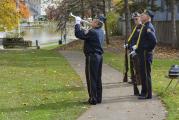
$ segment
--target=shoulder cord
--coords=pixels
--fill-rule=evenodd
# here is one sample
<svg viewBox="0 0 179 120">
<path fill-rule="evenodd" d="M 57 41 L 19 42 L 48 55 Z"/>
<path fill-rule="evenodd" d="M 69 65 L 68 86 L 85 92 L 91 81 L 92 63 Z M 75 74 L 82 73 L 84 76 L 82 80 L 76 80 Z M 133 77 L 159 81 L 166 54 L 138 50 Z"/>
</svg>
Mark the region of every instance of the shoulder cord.
<svg viewBox="0 0 179 120">
<path fill-rule="evenodd" d="M 134 34 L 137 28 L 137 25 L 136 25 L 131 34 L 129 38 L 128 37 L 128 42 L 130 42 L 132 37 L 133 37 Z"/>
<path fill-rule="evenodd" d="M 137 49 L 138 47 L 140 42 L 143 29 L 145 25 L 142 25 L 139 35 L 136 46 Z"/>
</svg>

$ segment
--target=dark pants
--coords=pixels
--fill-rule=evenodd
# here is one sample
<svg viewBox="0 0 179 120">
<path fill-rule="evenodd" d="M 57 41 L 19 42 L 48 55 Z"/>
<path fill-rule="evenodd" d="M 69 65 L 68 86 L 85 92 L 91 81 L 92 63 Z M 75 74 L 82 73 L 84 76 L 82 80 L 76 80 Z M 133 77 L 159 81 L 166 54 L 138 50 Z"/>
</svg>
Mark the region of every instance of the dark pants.
<svg viewBox="0 0 179 120">
<path fill-rule="evenodd" d="M 88 89 L 89 97 L 90 99 L 94 99 L 100 102 L 101 102 L 102 98 L 102 82 L 101 78 L 102 74 L 102 65 L 103 59 L 102 55 L 96 54 L 88 54 L 90 55 L 86 55 L 86 68 L 85 66 L 86 77 Z"/>
<path fill-rule="evenodd" d="M 153 56 L 153 54 L 149 52 L 145 51 L 140 53 L 139 52 L 140 62 L 140 70 L 141 76 L 142 88 L 141 95 L 147 97 L 151 98 L 152 96 L 152 87 L 151 72 L 151 68 Z"/>
</svg>

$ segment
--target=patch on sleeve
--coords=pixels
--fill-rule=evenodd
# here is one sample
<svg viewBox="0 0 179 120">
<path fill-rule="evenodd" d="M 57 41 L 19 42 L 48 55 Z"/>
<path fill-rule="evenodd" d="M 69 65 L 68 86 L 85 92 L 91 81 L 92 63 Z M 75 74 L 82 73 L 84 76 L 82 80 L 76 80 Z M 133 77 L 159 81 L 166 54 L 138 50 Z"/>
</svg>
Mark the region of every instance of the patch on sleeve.
<svg viewBox="0 0 179 120">
<path fill-rule="evenodd" d="M 147 32 L 151 32 L 153 31 L 149 28 L 148 27 Z"/>
</svg>

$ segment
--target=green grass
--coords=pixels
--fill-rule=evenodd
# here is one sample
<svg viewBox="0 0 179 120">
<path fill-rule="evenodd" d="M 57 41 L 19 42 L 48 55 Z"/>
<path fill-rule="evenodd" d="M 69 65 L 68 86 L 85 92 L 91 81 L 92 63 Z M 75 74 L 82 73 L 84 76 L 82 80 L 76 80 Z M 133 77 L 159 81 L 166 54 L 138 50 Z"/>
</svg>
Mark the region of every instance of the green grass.
<svg viewBox="0 0 179 120">
<path fill-rule="evenodd" d="M 41 48 L 41 49 L 46 50 L 50 50 L 58 48 L 64 45 L 60 45 L 56 44 L 58 45 L 50 45 L 46 47 Z"/>
<path fill-rule="evenodd" d="M 105 52 L 104 57 L 104 62 L 116 69 L 120 71 L 121 72 L 125 71 L 124 70 L 124 55 L 122 54 L 117 54 L 109 52 Z"/>
<path fill-rule="evenodd" d="M 0 120 L 75 120 L 80 114 L 86 110 L 88 106 L 83 103 L 87 98 L 85 89 L 82 87 L 82 83 L 79 76 L 78 76 L 63 57 L 58 53 L 54 51 L 50 50 L 28 50 L 24 51 L 0 51 Z"/>
<path fill-rule="evenodd" d="M 163 93 L 164 90 L 169 82 L 169 79 L 165 78 L 165 77 L 168 73 L 168 71 L 171 65 L 175 64 L 179 64 L 179 59 L 154 59 L 152 71 L 153 86 L 153 90 L 159 95 L 161 99 L 164 103 L 167 109 L 168 113 L 167 120 L 179 120 L 179 85 L 175 91 L 173 91 L 172 86 L 173 88 L 176 83 L 176 81 L 175 81 L 170 89 L 165 93 Z M 124 55 L 120 54 L 116 54 L 108 52 L 104 54 L 105 62 L 118 70 L 122 72 L 124 68 Z"/>
</svg>

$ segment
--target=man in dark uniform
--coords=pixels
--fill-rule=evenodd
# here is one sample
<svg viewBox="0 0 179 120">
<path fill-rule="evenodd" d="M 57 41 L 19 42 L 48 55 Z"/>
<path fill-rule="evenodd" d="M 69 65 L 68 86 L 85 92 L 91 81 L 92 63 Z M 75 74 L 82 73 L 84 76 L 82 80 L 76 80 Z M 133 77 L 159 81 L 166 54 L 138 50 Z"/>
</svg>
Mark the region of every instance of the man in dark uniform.
<svg viewBox="0 0 179 120">
<path fill-rule="evenodd" d="M 138 96 L 139 95 L 139 91 L 137 87 L 137 86 L 140 82 L 140 75 L 139 64 L 139 60 L 137 55 L 133 56 L 131 54 L 130 59 L 130 66 L 131 78 L 134 88 L 134 95 Z M 128 48 L 131 53 L 133 50 L 133 46 L 136 45 L 137 41 L 139 37 L 140 29 L 141 31 L 142 23 L 140 18 L 140 14 L 138 12 L 134 12 L 136 13 L 133 13 L 132 17 L 136 26 L 135 27 L 133 30 L 132 34 L 131 35 L 128 40 Z"/>
<path fill-rule="evenodd" d="M 101 79 L 102 71 L 102 64 L 103 60 L 102 53 L 103 55 L 103 50 L 102 46 L 104 41 L 104 32 L 102 29 L 103 23 L 105 19 L 102 17 L 101 17 L 98 19 L 94 19 L 91 24 L 92 28 L 93 29 L 87 30 L 81 29 L 80 25 L 81 21 L 81 19 L 80 17 L 76 17 L 75 34 L 76 37 L 80 39 L 84 40 L 84 53 L 86 57 L 86 65 L 85 70 L 87 83 L 89 96 L 89 101 L 88 99 L 89 104 L 94 105 L 95 105 L 102 102 L 102 83 Z"/>
<path fill-rule="evenodd" d="M 151 72 L 151 68 L 153 57 L 153 51 L 156 45 L 157 41 L 155 33 L 155 30 L 151 22 L 151 20 L 153 17 L 154 16 L 152 12 L 148 10 L 141 14 L 141 18 L 143 25 L 141 29 L 141 33 L 139 34 L 139 38 L 136 45 L 134 47 L 133 45 L 134 51 L 130 54 L 135 55 L 137 53 L 139 57 L 140 61 L 140 69 L 141 77 L 142 87 L 141 96 L 140 94 L 139 99 L 151 99 L 152 97 L 152 87 Z"/>
</svg>

